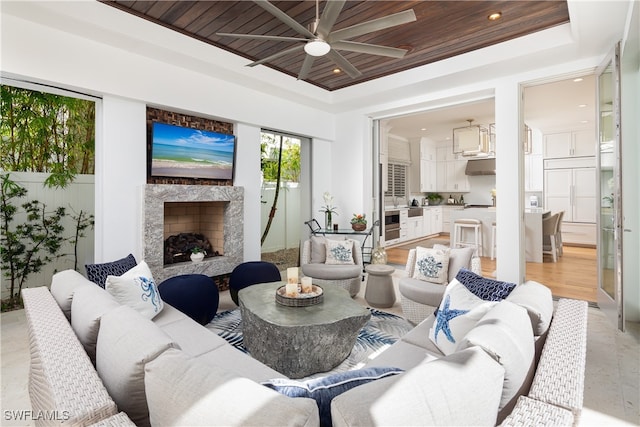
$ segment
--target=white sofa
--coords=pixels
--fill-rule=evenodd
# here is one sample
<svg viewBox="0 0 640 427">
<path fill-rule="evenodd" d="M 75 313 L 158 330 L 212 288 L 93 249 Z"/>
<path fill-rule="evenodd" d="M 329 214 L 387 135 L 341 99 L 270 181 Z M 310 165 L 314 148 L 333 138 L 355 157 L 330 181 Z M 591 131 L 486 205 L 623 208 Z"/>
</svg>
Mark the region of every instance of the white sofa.
<svg viewBox="0 0 640 427">
<path fill-rule="evenodd" d="M 316 401 L 305 398 L 289 398 L 259 384 L 263 381 L 284 376 L 232 347 L 224 340 L 167 304 L 151 322 L 129 307 L 118 304 L 103 290 L 72 270 L 54 274 L 50 291 L 44 287 L 23 290 L 31 352 L 29 391 L 34 412 L 63 414 L 65 425 L 231 425 L 316 426 L 320 424 Z M 531 303 L 525 285 L 521 285 L 525 309 L 513 302 L 506 302 L 487 319 L 490 335 L 507 336 L 493 350 L 470 341 L 452 355 L 444 356 L 428 342 L 428 329 L 434 320 L 431 316 L 371 362 L 369 366 L 394 366 L 406 369 L 404 373 L 356 387 L 332 399 L 333 426 L 354 425 L 423 425 L 428 424 L 537 425 L 544 421 L 556 425 L 569 425 L 577 421 L 582 405 L 586 340 L 586 303 L 573 300 L 560 300 L 549 330 L 534 340 L 533 331 L 545 330 L 551 313 L 544 313 L 546 304 Z M 514 352 L 528 354 L 526 374 L 510 365 Z M 44 418 L 36 424 L 46 425 Z M 95 354 L 95 366 L 90 356 Z"/>
</svg>

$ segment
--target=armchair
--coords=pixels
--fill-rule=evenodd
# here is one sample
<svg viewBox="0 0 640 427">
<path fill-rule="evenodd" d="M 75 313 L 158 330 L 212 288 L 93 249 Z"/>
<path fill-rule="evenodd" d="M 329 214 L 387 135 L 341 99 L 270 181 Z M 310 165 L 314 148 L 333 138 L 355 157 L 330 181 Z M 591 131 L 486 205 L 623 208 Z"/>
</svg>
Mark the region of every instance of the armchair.
<svg viewBox="0 0 640 427">
<path fill-rule="evenodd" d="M 417 324 L 433 313 L 438 306 L 439 306 L 446 288 L 446 284 L 436 284 L 413 278 L 416 261 L 416 249 L 411 249 L 409 252 L 405 269 L 407 275 L 399 280 L 399 289 L 401 305 L 404 316 L 413 324 Z M 461 268 L 465 268 L 470 270 L 477 274 L 481 274 L 481 262 L 480 258 L 474 255 L 475 248 L 469 247 L 467 248 L 461 248 L 451 249 L 448 271 L 448 282 L 451 282 Z"/>
<path fill-rule="evenodd" d="M 345 240 L 353 242 L 352 247 L 353 264 L 326 264 L 326 241 L 331 240 L 324 237 L 316 236 L 312 236 L 311 238 L 302 242 L 300 250 L 300 264 L 303 275 L 313 278 L 313 283 L 322 286 L 328 285 L 339 286 L 347 290 L 353 298 L 360 290 L 362 280 L 363 262 L 362 251 L 359 242 L 352 239 Z"/>
</svg>

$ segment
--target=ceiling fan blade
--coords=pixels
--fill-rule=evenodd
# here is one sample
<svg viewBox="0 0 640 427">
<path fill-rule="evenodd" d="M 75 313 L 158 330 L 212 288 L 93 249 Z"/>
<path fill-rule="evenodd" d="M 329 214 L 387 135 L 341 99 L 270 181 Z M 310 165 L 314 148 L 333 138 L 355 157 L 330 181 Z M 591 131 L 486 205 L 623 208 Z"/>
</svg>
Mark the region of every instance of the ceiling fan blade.
<svg viewBox="0 0 640 427">
<path fill-rule="evenodd" d="M 353 52 L 377 55 L 396 58 L 403 58 L 408 51 L 406 49 L 402 49 L 371 44 L 348 41 L 338 41 L 331 43 L 331 48 Z"/>
<path fill-rule="evenodd" d="M 269 62 L 282 56 L 299 51 L 304 49 L 304 45 L 303 44 L 287 49 L 283 50 L 277 53 L 257 61 L 251 63 L 246 66 L 253 67 L 265 63 Z"/>
<path fill-rule="evenodd" d="M 325 55 L 343 70 L 352 78 L 356 78 L 362 75 L 360 71 L 341 55 L 335 50 L 331 49 L 329 53 Z"/>
<path fill-rule="evenodd" d="M 262 40 L 285 41 L 301 41 L 306 42 L 308 39 L 292 37 L 274 36 L 266 35 L 246 34 L 224 33 L 216 33 L 216 35 L 224 37 L 231 37 L 243 39 L 258 39 Z"/>
<path fill-rule="evenodd" d="M 302 66 L 297 78 L 299 80 L 304 80 L 308 75 L 311 70 L 315 57 L 310 55 L 306 55 L 305 59 Z"/>
<path fill-rule="evenodd" d="M 332 32 L 327 39 L 327 42 L 338 41 L 355 37 L 372 32 L 416 21 L 416 17 L 412 8 L 408 10 L 358 24 Z"/>
<path fill-rule="evenodd" d="M 266 0 L 253 0 L 257 5 L 261 7 L 268 12 L 281 21 L 300 34 L 310 38 L 315 38 L 316 36 L 306 28 L 300 24 L 278 8 Z"/>
<path fill-rule="evenodd" d="M 332 1 L 327 1 L 321 17 L 320 18 L 318 26 L 316 30 L 317 34 L 324 38 L 326 38 L 331 30 L 344 6 L 347 0 L 336 0 Z"/>
</svg>

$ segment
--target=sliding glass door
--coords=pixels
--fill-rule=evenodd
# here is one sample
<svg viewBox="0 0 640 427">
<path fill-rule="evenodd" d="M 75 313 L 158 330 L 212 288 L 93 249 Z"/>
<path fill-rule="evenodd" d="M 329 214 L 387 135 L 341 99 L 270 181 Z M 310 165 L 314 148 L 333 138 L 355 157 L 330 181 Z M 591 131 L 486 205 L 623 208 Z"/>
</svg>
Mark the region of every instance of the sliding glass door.
<svg viewBox="0 0 640 427">
<path fill-rule="evenodd" d="M 621 160 L 620 107 L 620 43 L 617 43 L 613 51 L 598 69 L 598 88 L 597 92 L 598 108 L 598 124 L 599 146 L 598 154 L 600 195 L 599 200 L 598 272 L 599 280 L 598 303 L 601 308 L 620 330 L 624 330 L 624 320 L 622 282 L 623 219 L 621 178 L 622 174 Z"/>
</svg>

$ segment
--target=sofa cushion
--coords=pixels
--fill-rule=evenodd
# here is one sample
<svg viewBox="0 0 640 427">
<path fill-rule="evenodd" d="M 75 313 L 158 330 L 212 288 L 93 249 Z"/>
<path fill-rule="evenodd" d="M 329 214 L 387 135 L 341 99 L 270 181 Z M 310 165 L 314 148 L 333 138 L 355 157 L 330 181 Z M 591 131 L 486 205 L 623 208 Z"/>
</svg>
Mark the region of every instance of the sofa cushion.
<svg viewBox="0 0 640 427">
<path fill-rule="evenodd" d="M 333 265 L 329 266 L 325 264 L 304 264 L 301 268 L 303 274 L 310 277 L 327 280 L 340 280 L 358 277 L 362 272 L 362 266 L 353 264 L 349 265 Z"/>
<path fill-rule="evenodd" d="M 169 350 L 145 367 L 145 383 L 151 421 L 151 425 L 219 426 L 317 426 L 319 422 L 318 410 L 314 400 L 304 398 L 294 399 L 286 397 L 255 382 L 232 373 L 222 364 L 218 366 L 204 364 L 199 360 L 190 358 L 179 350 Z"/>
<path fill-rule="evenodd" d="M 404 373 L 365 384 L 337 396 L 331 403 L 332 418 L 334 427 L 359 425 L 363 426 L 384 425 L 407 426 L 444 425 L 495 425 L 497 410 L 501 394 L 504 369 L 479 348 L 470 348 L 440 359 L 423 363 Z"/>
<path fill-rule="evenodd" d="M 456 276 L 459 270 L 463 268 L 467 269 L 471 268 L 471 261 L 476 248 L 471 247 L 465 247 L 461 248 L 451 248 L 449 254 L 448 277 L 449 284 Z M 449 249 L 448 246 L 438 244 L 434 244 L 432 249 Z"/>
<path fill-rule="evenodd" d="M 464 268 L 459 271 L 456 276 L 456 279 L 476 295 L 486 301 L 500 301 L 506 298 L 513 290 L 516 286 L 516 284 L 486 278 Z"/>
<path fill-rule="evenodd" d="M 436 249 L 417 247 L 416 250 L 416 260 L 413 274 L 413 278 L 439 284 L 448 283 L 449 249 Z"/>
<path fill-rule="evenodd" d="M 421 304 L 430 306 L 436 309 L 441 302 L 446 286 L 408 277 L 404 277 L 399 280 L 399 291 L 402 297 Z"/>
<path fill-rule="evenodd" d="M 255 359 L 231 345 L 222 345 L 208 352 L 194 358 L 205 364 L 213 366 L 224 366 L 227 371 L 236 375 L 244 377 L 252 380 L 258 382 L 266 381 L 270 379 L 284 377 L 284 375 Z"/>
<path fill-rule="evenodd" d="M 74 293 L 71 312 L 71 324 L 75 333 L 91 360 L 95 363 L 97 337 L 100 325 L 101 317 L 108 312 L 120 306 L 104 289 L 95 286 L 79 287 Z"/>
<path fill-rule="evenodd" d="M 332 425 L 330 404 L 333 398 L 355 387 L 396 374 L 403 373 L 402 369 L 390 367 L 368 367 L 370 368 L 358 369 L 336 373 L 323 377 L 302 381 L 279 378 L 260 383 L 263 385 L 289 397 L 304 397 L 314 399 L 318 406 L 320 418 L 320 425 L 329 427 Z"/>
<path fill-rule="evenodd" d="M 423 347 L 407 341 L 402 340 L 398 340 L 390 347 L 386 349 L 370 361 L 366 363 L 365 367 L 381 367 L 394 366 L 405 371 L 413 368 L 421 363 L 428 361 L 435 360 L 444 356 L 436 349 L 436 355 Z M 425 334 L 428 342 L 428 334 Z"/>
<path fill-rule="evenodd" d="M 506 300 L 495 304 L 492 308 L 461 341 L 458 348 L 462 350 L 473 346 L 479 346 L 505 369 L 503 390 L 499 409 L 515 404 L 518 396 L 526 392 L 532 380 L 534 356 L 534 341 L 530 321 L 525 309 Z"/>
<path fill-rule="evenodd" d="M 183 319 L 166 324 L 160 325 L 156 323 L 174 342 L 178 344 L 182 351 L 191 356 L 198 356 L 205 353 L 227 344 L 227 341 L 190 318 L 185 316 Z M 165 308 L 170 306 L 165 304 Z"/>
<path fill-rule="evenodd" d="M 343 240 L 335 240 L 327 239 L 325 244 L 326 246 L 326 259 L 325 264 L 330 265 L 354 265 L 353 248 L 354 241 L 349 239 Z"/>
<path fill-rule="evenodd" d="M 86 264 L 85 267 L 87 274 L 87 278 L 101 287 L 105 288 L 106 279 L 108 275 L 120 276 L 137 265 L 135 258 L 131 253 L 126 257 L 115 261 L 96 264 Z"/>
<path fill-rule="evenodd" d="M 119 303 L 130 306 L 145 317 L 151 319 L 163 310 L 163 302 L 160 296 L 158 289 L 151 272 L 145 260 L 136 266 L 120 276 L 107 276 L 105 288 Z"/>
<path fill-rule="evenodd" d="M 310 259 L 310 263 L 317 264 L 324 264 L 326 261 L 326 238 L 318 236 L 312 236 L 310 239 L 311 250 Z"/>
<path fill-rule="evenodd" d="M 71 308 L 73 296 L 76 289 L 83 287 L 93 286 L 92 282 L 89 281 L 77 271 L 69 269 L 56 273 L 52 276 L 51 289 L 51 294 L 69 321 L 71 317 Z"/>
<path fill-rule="evenodd" d="M 532 323 L 533 331 L 534 335 L 539 336 L 543 335 L 548 329 L 553 316 L 554 308 L 551 289 L 535 281 L 526 281 L 525 283 L 518 286 L 512 291 L 506 299 L 525 308 L 527 311 Z"/>
<path fill-rule="evenodd" d="M 138 312 L 127 306 L 121 306 L 102 316 L 97 343 L 96 368 L 106 388 L 120 410 L 126 412 L 133 422 L 139 426 L 149 426 L 149 415 L 144 385 L 144 368 L 147 363 L 153 360 L 166 350 L 177 346 L 172 340 L 151 321 L 141 316 Z"/>
<path fill-rule="evenodd" d="M 435 321 L 429 332 L 429 338 L 433 341 L 443 354 L 447 355 L 455 352 L 460 341 L 496 303 L 482 300 L 471 292 L 456 279 L 447 286 L 443 299 L 435 316 Z"/>
</svg>

